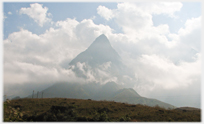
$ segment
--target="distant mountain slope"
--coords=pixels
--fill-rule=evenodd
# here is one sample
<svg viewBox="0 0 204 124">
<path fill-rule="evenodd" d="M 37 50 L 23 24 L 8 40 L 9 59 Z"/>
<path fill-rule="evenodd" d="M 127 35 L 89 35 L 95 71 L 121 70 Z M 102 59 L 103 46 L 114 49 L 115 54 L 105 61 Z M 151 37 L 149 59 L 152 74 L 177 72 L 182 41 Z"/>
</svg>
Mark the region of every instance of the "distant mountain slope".
<svg viewBox="0 0 204 124">
<path fill-rule="evenodd" d="M 125 89 L 118 90 L 115 94 L 115 96 L 108 100 L 113 100 L 117 102 L 122 102 L 132 104 L 140 104 L 150 106 L 157 106 L 157 105 L 164 108 L 168 109 L 169 108 L 175 108 L 174 106 L 160 101 L 155 99 L 153 99 L 142 97 L 133 89 L 131 88 L 123 88 Z"/>
<path fill-rule="evenodd" d="M 134 89 L 130 88 L 124 88 L 120 90 L 119 90 L 115 93 L 116 95 L 115 94 L 114 98 L 125 97 L 133 98 L 137 97 L 141 97 Z"/>
<path fill-rule="evenodd" d="M 202 110 L 200 108 L 188 107 L 178 107 L 180 108 L 176 108 L 175 110 L 186 111 L 193 111 Z"/>
<path fill-rule="evenodd" d="M 134 89 L 130 88 L 124 88 L 120 85 L 117 84 L 113 82 L 109 82 L 103 85 L 102 85 L 94 83 L 83 84 L 75 83 L 57 83 L 52 86 L 48 88 L 39 93 L 38 98 L 40 98 L 42 97 L 42 93 L 43 91 L 43 98 L 56 98 L 54 97 L 63 98 L 70 98 L 85 99 L 102 100 L 106 100 L 120 102 L 132 104 L 140 104 L 150 106 L 155 106 L 157 105 L 164 108 L 175 108 L 175 107 L 171 105 L 160 101 L 155 99 L 151 99 L 143 97 L 140 96 Z M 35 99 L 37 96 L 37 94 L 35 94 L 34 97 Z M 32 95 L 30 95 L 29 98 L 32 98 Z"/>
<path fill-rule="evenodd" d="M 38 96 L 38 98 L 41 98 L 42 97 L 42 93 L 43 91 L 43 98 L 56 98 L 54 97 L 63 98 L 71 98 L 86 99 L 90 98 L 90 94 L 84 90 L 82 86 L 80 84 L 76 83 L 57 83 L 40 92 Z M 35 93 L 34 98 L 37 98 L 37 93 Z M 33 96 L 31 95 L 27 97 L 31 98 Z"/>
<path fill-rule="evenodd" d="M 98 100 L 103 100 L 111 98 L 115 95 L 115 91 L 116 92 L 121 89 L 122 89 L 122 86 L 120 86 L 113 82 L 109 82 L 105 84 L 100 87 L 97 93 L 96 92 L 93 98 L 93 99 Z"/>
<path fill-rule="evenodd" d="M 129 103 L 130 104 L 138 104 L 145 105 L 153 107 L 153 106 L 157 106 L 168 109 L 170 108 L 172 109 L 176 107 L 172 105 L 164 102 L 158 101 L 160 100 L 153 99 L 142 97 L 128 97 L 116 96 L 118 97 L 114 97 L 113 99 L 109 99 L 117 102 Z"/>
</svg>

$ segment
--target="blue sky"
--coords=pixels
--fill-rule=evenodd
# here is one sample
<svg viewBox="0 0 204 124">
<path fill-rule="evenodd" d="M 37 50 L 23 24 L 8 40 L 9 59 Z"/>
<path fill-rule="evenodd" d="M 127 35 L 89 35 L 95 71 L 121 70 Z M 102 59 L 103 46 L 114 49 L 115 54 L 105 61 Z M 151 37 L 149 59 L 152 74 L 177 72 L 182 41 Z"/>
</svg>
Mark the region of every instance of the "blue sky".
<svg viewBox="0 0 204 124">
<path fill-rule="evenodd" d="M 162 23 L 164 24 L 167 23 L 169 25 L 171 33 L 172 32 L 176 32 L 181 28 L 179 27 L 184 27 L 184 23 L 186 19 L 187 20 L 190 16 L 191 18 L 193 17 L 195 18 L 200 16 L 202 11 L 201 10 L 201 6 L 200 2 L 182 2 L 183 6 L 180 11 L 175 13 L 178 17 L 177 19 L 172 19 L 169 17 L 162 15 L 163 16 L 159 15 L 157 16 L 156 14 L 153 18 L 154 24 L 156 26 Z"/>
<path fill-rule="evenodd" d="M 33 87 L 40 90 L 57 82 L 64 81 L 70 82 L 78 80 L 71 70 L 66 70 L 63 66 L 70 62 L 76 56 L 87 48 L 99 35 L 104 34 L 107 36 L 113 48 L 117 51 L 124 61 L 124 63 L 134 71 L 135 77 L 128 78 L 136 81 L 127 84 L 136 90 L 140 95 L 161 100 L 177 106 L 191 106 L 200 107 L 201 81 L 201 12 L 201 2 L 157 2 L 113 3 L 102 3 L 98 2 L 94 3 L 89 2 L 85 3 L 73 3 L 69 2 L 65 3 L 51 3 L 47 2 L 37 3 L 26 2 L 22 3 L 3 2 L 3 12 L 4 18 L 3 23 L 4 67 L 4 93 L 10 95 L 18 94 L 25 97 Z M 97 81 L 99 77 L 89 76 L 93 77 L 86 81 Z M 184 95 L 188 95 L 188 98 L 179 98 L 177 94 Z M 177 97 L 169 98 L 172 94 Z M 117 81 L 123 85 L 124 82 Z"/>
</svg>

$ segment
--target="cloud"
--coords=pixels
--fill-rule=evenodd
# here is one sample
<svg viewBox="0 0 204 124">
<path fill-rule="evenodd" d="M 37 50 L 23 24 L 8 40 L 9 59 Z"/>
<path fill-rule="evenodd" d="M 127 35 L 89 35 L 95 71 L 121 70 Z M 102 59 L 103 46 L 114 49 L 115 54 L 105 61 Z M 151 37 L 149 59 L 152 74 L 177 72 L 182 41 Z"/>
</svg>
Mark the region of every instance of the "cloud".
<svg viewBox="0 0 204 124">
<path fill-rule="evenodd" d="M 131 54 L 130 56 L 135 58 L 142 54 L 156 54 L 169 57 L 169 59 L 175 63 L 177 63 L 182 60 L 185 61 L 194 61 L 193 58 L 194 55 L 201 52 L 200 48 L 201 42 L 201 17 L 196 17 L 198 18 L 194 18 L 186 20 L 185 25 L 185 26 L 181 28 L 178 32 L 179 33 L 171 33 L 167 24 L 163 24 L 158 26 L 153 26 L 148 29 L 149 31 L 144 32 L 144 37 L 142 35 L 140 39 L 139 41 L 138 38 L 134 38 L 133 39 L 134 35 L 130 37 L 128 36 L 132 34 L 113 34 L 109 36 L 111 41 L 113 41 L 112 44 L 120 54 L 121 55 L 125 57 L 128 56 L 125 54 Z"/>
<path fill-rule="evenodd" d="M 40 25 L 42 28 L 43 26 L 46 22 L 51 22 L 51 19 L 46 16 L 50 16 L 52 14 L 48 13 L 47 14 L 48 9 L 49 8 L 45 7 L 43 9 L 42 4 L 34 3 L 35 4 L 30 4 L 30 7 L 26 8 L 21 8 L 19 11 L 20 14 L 25 14 L 29 16 L 30 18 L 34 19 L 34 21 Z"/>
<path fill-rule="evenodd" d="M 107 20 L 111 20 L 109 19 L 113 18 L 114 15 L 113 15 L 112 11 L 104 6 L 102 6 L 100 5 L 97 9 L 97 13 L 101 16 L 105 18 Z"/>
<path fill-rule="evenodd" d="M 195 50 L 199 52 L 201 50 L 200 46 L 201 44 L 200 40 L 201 41 L 201 15 L 200 17 L 188 19 L 185 23 L 185 27 L 180 29 L 178 32 L 179 37 L 180 35 L 180 40 L 184 46 L 185 44 L 189 46 L 190 46 Z"/>
<path fill-rule="evenodd" d="M 169 59 L 168 58 L 153 54 L 154 55 L 143 55 L 138 58 L 138 60 L 133 61 L 136 66 L 130 65 L 130 66 L 134 67 L 134 70 L 137 77 L 137 83 L 135 83 L 134 89 L 141 95 L 146 97 L 158 99 L 165 102 L 169 103 L 178 107 L 181 106 L 185 106 L 200 107 L 200 102 L 201 102 L 200 98 L 201 88 L 200 90 L 201 80 L 201 54 L 199 53 L 194 56 L 194 60 L 195 61 L 191 62 L 182 61 L 176 64 L 175 64 Z"/>
<path fill-rule="evenodd" d="M 8 14 L 11 15 L 12 15 L 12 12 L 9 11 Z"/>
<path fill-rule="evenodd" d="M 104 63 L 98 67 L 101 67 L 99 68 L 106 70 L 111 67 L 112 62 L 110 61 L 105 63 Z"/>
<path fill-rule="evenodd" d="M 117 5 L 118 9 L 116 10 L 115 11 L 115 20 L 117 24 L 121 27 L 122 27 L 124 33 L 129 35 L 127 36 L 133 39 L 131 40 L 134 42 L 138 41 L 136 39 L 140 40 L 141 35 L 140 31 L 141 31 L 149 26 L 153 25 L 153 23 L 151 19 L 153 17 L 150 14 L 143 11 L 141 11 L 141 9 L 136 7 L 134 4 L 126 3 L 121 3 Z"/>
<path fill-rule="evenodd" d="M 110 70 L 112 69 L 111 66 L 111 62 L 107 62 L 100 65 L 95 66 L 97 67 L 92 67 L 86 63 L 84 61 L 83 63 L 77 62 L 77 64 L 76 65 L 72 65 L 71 68 L 72 71 L 76 73 L 75 74 L 79 77 L 82 77 L 84 79 L 83 82 L 84 83 L 91 83 L 96 82 L 94 83 L 104 84 L 108 82 L 114 81 L 116 83 L 121 84 L 121 81 L 119 81 L 117 76 L 113 74 L 112 74 Z"/>
<path fill-rule="evenodd" d="M 154 2 L 151 2 L 147 3 L 142 3 L 136 4 L 136 6 L 142 8 L 142 10 L 147 12 L 151 14 L 157 14 L 157 15 L 161 14 L 165 14 L 172 18 L 173 18 L 177 17 L 175 15 L 174 16 L 175 12 L 180 11 L 180 10 L 182 7 L 183 6 L 181 2 L 156 2 L 152 3 Z"/>
<path fill-rule="evenodd" d="M 139 77 L 153 82 L 156 85 L 158 85 L 164 88 L 165 89 L 171 89 L 189 86 L 189 85 L 193 83 L 194 79 L 195 77 L 195 79 L 200 77 L 201 70 L 200 69 L 201 65 L 201 61 L 200 56 L 201 55 L 197 54 L 196 59 L 196 61 L 192 62 L 181 62 L 177 65 L 171 62 L 172 61 L 168 59 L 163 57 L 159 57 L 158 55 L 142 55 L 140 59 L 138 60 L 140 66 L 137 68 L 139 72 L 138 73 Z"/>
<path fill-rule="evenodd" d="M 122 28 L 123 32 L 128 36 L 132 43 L 133 42 L 137 42 L 145 38 L 150 37 L 155 37 L 155 33 L 156 34 L 160 41 L 165 41 L 168 39 L 164 39 L 165 34 L 162 34 L 165 32 L 166 34 L 170 33 L 167 25 L 161 25 L 157 27 L 154 27 L 153 24 L 152 18 L 152 14 L 165 14 L 171 17 L 175 17 L 174 14 L 175 12 L 180 10 L 182 6 L 182 3 L 178 2 L 162 2 L 154 3 L 148 2 L 150 3 L 118 3 L 117 8 L 118 9 L 109 9 L 104 6 L 100 6 L 96 9 L 99 15 L 107 20 L 114 19 L 114 20 L 118 25 L 118 26 Z M 164 43 L 167 45 L 171 47 L 172 45 L 168 43 Z"/>
</svg>

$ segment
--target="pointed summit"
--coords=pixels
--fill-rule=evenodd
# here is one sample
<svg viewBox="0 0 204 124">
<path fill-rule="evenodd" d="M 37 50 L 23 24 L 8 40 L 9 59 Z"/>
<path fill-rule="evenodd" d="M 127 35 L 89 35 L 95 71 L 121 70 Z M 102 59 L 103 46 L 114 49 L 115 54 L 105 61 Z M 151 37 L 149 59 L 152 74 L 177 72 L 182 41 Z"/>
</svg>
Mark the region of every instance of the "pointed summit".
<svg viewBox="0 0 204 124">
<path fill-rule="evenodd" d="M 96 38 L 94 42 L 91 44 L 95 43 L 99 43 L 103 42 L 104 43 L 105 42 L 109 44 L 110 44 L 110 43 L 107 37 L 103 34 L 100 35 L 100 36 Z"/>
<path fill-rule="evenodd" d="M 106 38 L 108 40 L 106 36 L 103 34 L 101 34 L 101 35 L 96 38 L 100 38 L 98 39 L 102 38 Z"/>
<path fill-rule="evenodd" d="M 86 62 L 84 63 L 88 64 L 93 67 L 97 65 L 100 65 L 106 62 L 110 62 L 109 61 L 114 64 L 116 64 L 120 63 L 120 57 L 117 52 L 113 49 L 107 37 L 103 34 L 102 34 L 94 40 L 94 41 L 85 51 L 81 53 L 68 64 L 70 65 L 74 65 L 78 62 L 82 62 L 80 63 Z"/>
<path fill-rule="evenodd" d="M 97 51 L 101 50 L 99 51 L 101 52 L 105 50 L 110 50 L 110 52 L 115 51 L 112 47 L 107 37 L 103 34 L 100 35 L 100 36 L 96 38 L 94 42 L 89 46 L 87 50 L 91 50 L 92 52 L 92 50 Z"/>
</svg>

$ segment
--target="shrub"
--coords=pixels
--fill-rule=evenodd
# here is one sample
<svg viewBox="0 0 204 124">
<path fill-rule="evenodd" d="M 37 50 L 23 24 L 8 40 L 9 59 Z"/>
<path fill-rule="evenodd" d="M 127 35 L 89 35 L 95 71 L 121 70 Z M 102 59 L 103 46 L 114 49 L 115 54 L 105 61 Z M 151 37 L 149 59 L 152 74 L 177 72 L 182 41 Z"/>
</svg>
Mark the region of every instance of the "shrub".
<svg viewBox="0 0 204 124">
<path fill-rule="evenodd" d="M 76 120 L 80 122 L 84 122 L 89 120 L 85 117 L 77 117 Z"/>
<path fill-rule="evenodd" d="M 107 114 L 106 115 L 106 111 L 105 111 L 101 113 L 100 114 L 95 111 L 95 113 L 93 117 L 93 121 L 110 121 L 110 120 Z"/>
<path fill-rule="evenodd" d="M 4 117 L 4 121 L 12 121 L 10 122 L 17 121 L 23 121 L 23 113 L 20 112 L 20 108 L 16 108 L 18 109 L 12 108 L 12 107 L 7 105 L 7 103 L 5 103 L 4 106 L 4 111 L 6 111 L 7 115 L 6 113 L 6 117 Z"/>
<path fill-rule="evenodd" d="M 122 117 L 118 120 L 122 122 L 126 121 L 130 121 L 132 119 L 128 116 L 130 115 L 126 115 L 125 117 Z"/>
<path fill-rule="evenodd" d="M 104 112 L 100 114 L 99 121 L 108 121 L 108 117 L 105 110 Z"/>
</svg>

